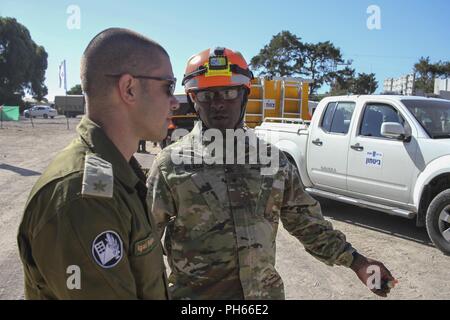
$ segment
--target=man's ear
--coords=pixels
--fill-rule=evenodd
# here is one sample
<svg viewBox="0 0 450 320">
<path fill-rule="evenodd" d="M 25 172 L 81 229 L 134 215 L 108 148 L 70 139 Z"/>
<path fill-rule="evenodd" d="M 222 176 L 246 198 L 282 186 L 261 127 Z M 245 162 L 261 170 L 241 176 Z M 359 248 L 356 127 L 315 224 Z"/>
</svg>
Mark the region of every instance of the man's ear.
<svg viewBox="0 0 450 320">
<path fill-rule="evenodd" d="M 187 98 L 188 102 L 194 110 L 198 113 L 198 106 L 196 102 L 195 101 L 195 94 L 191 92 L 190 92 L 188 93 L 187 94 Z"/>
<path fill-rule="evenodd" d="M 125 74 L 120 77 L 118 84 L 119 94 L 121 99 L 127 104 L 134 104 L 136 101 L 136 94 L 138 87 L 138 81 L 130 75 L 129 74 Z"/>
</svg>

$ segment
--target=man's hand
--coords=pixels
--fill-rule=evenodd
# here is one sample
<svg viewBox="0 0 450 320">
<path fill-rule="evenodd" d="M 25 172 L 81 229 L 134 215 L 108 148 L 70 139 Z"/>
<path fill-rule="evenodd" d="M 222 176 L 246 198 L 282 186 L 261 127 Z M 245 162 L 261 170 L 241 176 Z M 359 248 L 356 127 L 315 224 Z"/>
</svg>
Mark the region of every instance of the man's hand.
<svg viewBox="0 0 450 320">
<path fill-rule="evenodd" d="M 388 269 L 380 262 L 367 258 L 359 254 L 357 254 L 351 266 L 351 268 L 357 275 L 360 280 L 374 293 L 379 296 L 383 297 L 387 297 L 390 291 L 398 282 L 392 275 Z"/>
</svg>

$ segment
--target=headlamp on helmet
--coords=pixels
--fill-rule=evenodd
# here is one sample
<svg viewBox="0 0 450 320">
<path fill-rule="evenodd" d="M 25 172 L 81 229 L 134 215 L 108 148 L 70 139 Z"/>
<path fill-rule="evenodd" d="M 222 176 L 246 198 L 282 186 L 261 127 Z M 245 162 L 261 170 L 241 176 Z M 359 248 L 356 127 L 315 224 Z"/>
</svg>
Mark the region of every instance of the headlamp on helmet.
<svg viewBox="0 0 450 320">
<path fill-rule="evenodd" d="M 218 47 L 213 50 L 208 49 L 194 56 L 189 59 L 182 85 L 184 85 L 187 93 L 213 87 L 245 86 L 250 91 L 250 82 L 253 78 L 253 74 L 249 69 L 247 63 L 241 54 L 230 49 Z"/>
</svg>

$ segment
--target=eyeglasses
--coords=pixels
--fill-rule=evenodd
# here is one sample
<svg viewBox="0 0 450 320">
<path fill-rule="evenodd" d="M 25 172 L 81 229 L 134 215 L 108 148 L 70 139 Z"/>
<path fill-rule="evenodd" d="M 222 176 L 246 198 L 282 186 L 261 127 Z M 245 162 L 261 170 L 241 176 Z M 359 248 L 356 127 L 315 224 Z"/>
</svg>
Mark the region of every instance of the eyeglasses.
<svg viewBox="0 0 450 320">
<path fill-rule="evenodd" d="M 240 88 L 229 88 L 231 89 L 226 89 L 214 91 L 210 91 L 206 90 L 194 92 L 195 97 L 198 102 L 207 103 L 209 103 L 213 101 L 217 93 L 220 97 L 220 98 L 227 101 L 234 100 L 239 96 Z"/>
<path fill-rule="evenodd" d="M 175 92 L 177 79 L 175 78 L 167 78 L 150 76 L 134 75 L 130 75 L 134 78 L 141 79 L 145 79 L 161 81 L 165 81 L 169 82 L 168 86 L 167 90 L 168 89 L 167 93 L 169 96 L 173 96 Z M 104 76 L 111 77 L 120 77 L 124 74 L 107 74 Z"/>
</svg>

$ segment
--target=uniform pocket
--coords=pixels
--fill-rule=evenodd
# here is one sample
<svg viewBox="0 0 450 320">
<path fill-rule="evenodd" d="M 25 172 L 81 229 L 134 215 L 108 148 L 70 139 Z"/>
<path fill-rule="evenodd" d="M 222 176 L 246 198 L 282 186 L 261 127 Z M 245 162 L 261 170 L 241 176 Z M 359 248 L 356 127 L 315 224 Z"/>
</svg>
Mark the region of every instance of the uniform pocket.
<svg viewBox="0 0 450 320">
<path fill-rule="evenodd" d="M 226 198 L 226 186 L 218 175 L 219 173 L 217 169 L 198 169 L 190 171 L 188 175 L 184 176 L 177 186 L 177 194 L 179 206 L 177 216 L 173 224 L 173 231 L 182 238 L 178 240 L 196 239 L 211 231 L 225 221 L 229 216 L 222 203 Z"/>
<path fill-rule="evenodd" d="M 282 206 L 284 191 L 284 181 L 283 177 L 277 175 L 264 178 L 267 179 L 263 184 L 264 185 L 261 196 L 261 202 L 263 206 L 263 214 L 266 219 L 272 223 L 278 223 L 280 215 L 280 211 Z"/>
</svg>

